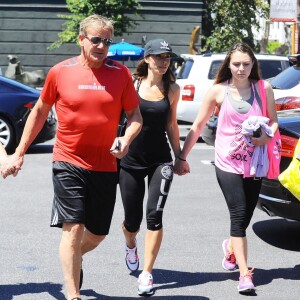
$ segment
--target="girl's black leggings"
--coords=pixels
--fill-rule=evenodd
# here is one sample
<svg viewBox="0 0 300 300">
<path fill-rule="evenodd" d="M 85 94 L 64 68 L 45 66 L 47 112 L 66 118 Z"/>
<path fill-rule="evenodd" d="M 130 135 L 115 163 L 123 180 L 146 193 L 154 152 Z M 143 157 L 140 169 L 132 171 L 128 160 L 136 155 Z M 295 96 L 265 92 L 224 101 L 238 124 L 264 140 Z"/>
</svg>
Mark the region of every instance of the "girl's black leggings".
<svg viewBox="0 0 300 300">
<path fill-rule="evenodd" d="M 222 191 L 226 201 L 229 210 L 231 223 L 230 235 L 233 237 L 246 237 L 246 230 L 251 220 L 255 208 L 257 203 L 261 186 L 262 181 L 261 179 L 251 177 L 247 178 L 243 178 L 243 175 L 232 173 L 227 172 L 223 171 L 216 167 L 216 174 L 219 185 Z"/>
<path fill-rule="evenodd" d="M 143 202 L 145 194 L 145 177 L 148 177 L 148 197 L 146 207 L 146 211 L 147 229 L 154 231 L 158 230 L 162 228 L 162 221 L 163 211 L 168 195 L 173 178 L 173 168 L 172 163 L 168 164 L 163 164 L 145 169 L 129 169 L 121 167 L 120 171 L 119 182 L 122 200 L 123 202 L 125 216 L 124 225 L 129 232 L 135 232 L 139 230 L 143 217 Z"/>
</svg>

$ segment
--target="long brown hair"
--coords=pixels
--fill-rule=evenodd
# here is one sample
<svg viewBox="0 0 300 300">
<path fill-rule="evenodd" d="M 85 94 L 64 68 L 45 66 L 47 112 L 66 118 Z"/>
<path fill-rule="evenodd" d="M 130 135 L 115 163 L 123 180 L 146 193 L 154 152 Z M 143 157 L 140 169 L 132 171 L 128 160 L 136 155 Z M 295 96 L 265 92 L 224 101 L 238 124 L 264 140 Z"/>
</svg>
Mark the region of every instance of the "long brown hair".
<svg viewBox="0 0 300 300">
<path fill-rule="evenodd" d="M 229 80 L 232 76 L 229 66 L 231 60 L 231 56 L 233 53 L 238 51 L 243 53 L 247 53 L 253 62 L 254 63 L 250 73 L 249 78 L 251 80 L 257 80 L 261 79 L 261 72 L 256 58 L 253 51 L 250 46 L 245 43 L 237 43 L 232 46 L 231 46 L 226 55 L 225 59 L 218 72 L 214 83 L 217 84 Z"/>
<path fill-rule="evenodd" d="M 163 83 L 164 95 L 167 98 L 170 87 L 170 85 L 176 81 L 176 78 L 174 74 L 171 69 L 171 64 L 170 64 L 165 74 L 164 73 L 162 79 Z M 134 73 L 133 72 L 133 77 L 137 80 L 141 80 L 148 77 L 148 62 L 147 64 L 143 58 L 138 64 Z"/>
</svg>

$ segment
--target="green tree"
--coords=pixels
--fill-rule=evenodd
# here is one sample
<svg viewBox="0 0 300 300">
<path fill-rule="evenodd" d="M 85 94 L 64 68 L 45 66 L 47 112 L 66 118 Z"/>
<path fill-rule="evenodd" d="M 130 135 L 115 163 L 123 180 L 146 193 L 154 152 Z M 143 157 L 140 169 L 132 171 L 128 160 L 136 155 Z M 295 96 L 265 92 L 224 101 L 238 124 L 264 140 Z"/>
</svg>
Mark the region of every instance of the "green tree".
<svg viewBox="0 0 300 300">
<path fill-rule="evenodd" d="M 208 50 L 216 52 L 224 52 L 233 44 L 237 42 L 247 42 L 251 47 L 257 51 L 259 47 L 254 40 L 253 29 L 260 29 L 259 21 L 259 17 L 267 17 L 269 12 L 269 5 L 267 1 L 263 0 L 234 0 L 236 1 L 228 0 L 214 0 L 216 1 L 205 0 L 204 3 L 206 10 L 206 16 L 204 19 L 205 25 L 208 29 L 202 33 L 205 35 L 203 39 L 203 50 L 207 51 Z"/>
<path fill-rule="evenodd" d="M 64 24 L 64 30 L 58 34 L 58 40 L 51 44 L 48 49 L 51 50 L 58 48 L 63 44 L 69 42 L 76 42 L 79 30 L 79 24 L 82 19 L 92 14 L 99 14 L 110 18 L 114 20 L 114 24 L 115 30 L 114 35 L 119 36 L 126 32 L 129 27 L 133 27 L 137 24 L 134 20 L 130 18 L 128 14 L 133 15 L 139 15 L 138 10 L 140 6 L 138 0 L 121 0 L 123 1 L 115 0 L 66 0 L 67 9 L 70 11 L 70 14 L 60 14 L 59 17 L 67 20 Z"/>
</svg>

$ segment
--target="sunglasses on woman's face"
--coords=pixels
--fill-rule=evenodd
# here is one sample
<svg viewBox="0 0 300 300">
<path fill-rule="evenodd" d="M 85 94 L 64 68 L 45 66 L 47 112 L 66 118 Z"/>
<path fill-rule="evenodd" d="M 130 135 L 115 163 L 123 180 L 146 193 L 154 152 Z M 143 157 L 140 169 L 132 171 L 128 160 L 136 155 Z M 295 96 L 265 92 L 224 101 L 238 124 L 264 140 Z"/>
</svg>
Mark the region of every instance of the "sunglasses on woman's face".
<svg viewBox="0 0 300 300">
<path fill-rule="evenodd" d="M 110 46 L 112 43 L 112 39 L 108 39 L 99 37 L 91 37 L 91 38 L 87 36 L 85 36 L 94 46 L 98 46 L 101 42 L 102 43 L 106 46 Z"/>
</svg>

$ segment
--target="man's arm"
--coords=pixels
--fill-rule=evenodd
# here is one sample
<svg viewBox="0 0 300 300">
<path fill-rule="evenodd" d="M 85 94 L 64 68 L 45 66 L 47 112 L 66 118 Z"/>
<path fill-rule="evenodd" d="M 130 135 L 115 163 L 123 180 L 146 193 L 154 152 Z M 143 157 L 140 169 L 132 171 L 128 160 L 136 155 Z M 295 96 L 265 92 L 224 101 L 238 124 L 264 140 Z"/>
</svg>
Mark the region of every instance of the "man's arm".
<svg viewBox="0 0 300 300">
<path fill-rule="evenodd" d="M 23 163 L 25 153 L 38 134 L 42 128 L 44 124 L 49 112 L 51 108 L 51 105 L 44 103 L 40 97 L 29 115 L 25 125 L 21 140 L 13 155 L 10 156 L 6 161 L 4 166 L 2 167 L 1 172 L 4 179 L 9 175 L 13 174 L 15 176 L 17 175 L 19 170 L 20 170 Z"/>
<path fill-rule="evenodd" d="M 125 111 L 127 116 L 127 125 L 126 130 L 124 136 L 116 138 L 111 148 L 112 152 L 113 153 L 111 154 L 120 159 L 127 154 L 128 150 L 130 144 L 133 140 L 139 133 L 142 127 L 142 123 L 143 123 L 141 114 L 139 108 L 140 107 L 138 107 L 134 109 L 129 111 Z M 118 151 L 116 148 L 117 144 L 117 140 L 119 140 L 120 144 L 120 148 Z"/>
</svg>

